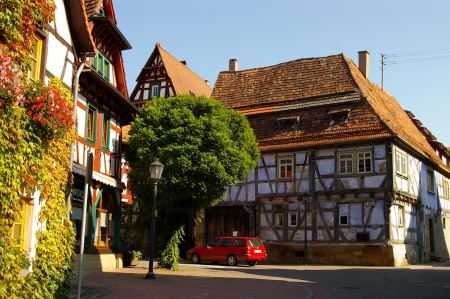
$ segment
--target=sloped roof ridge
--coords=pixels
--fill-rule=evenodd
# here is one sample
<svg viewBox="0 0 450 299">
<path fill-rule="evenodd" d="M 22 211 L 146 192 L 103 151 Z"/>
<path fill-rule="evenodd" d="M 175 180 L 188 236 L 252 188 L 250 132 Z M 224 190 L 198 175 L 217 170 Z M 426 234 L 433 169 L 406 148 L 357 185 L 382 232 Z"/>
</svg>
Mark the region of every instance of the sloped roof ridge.
<svg viewBox="0 0 450 299">
<path fill-rule="evenodd" d="M 212 89 L 206 81 L 184 64 L 164 49 L 162 48 L 160 43 L 158 41 L 155 46 L 159 52 L 164 65 L 167 72 L 172 81 L 176 94 L 188 94 L 191 92 L 197 95 L 201 94 L 207 97 L 211 97 Z M 180 71 L 185 73 L 181 75 Z"/>
<path fill-rule="evenodd" d="M 339 54 L 337 54 L 325 56 L 321 57 L 321 56 L 295 59 L 287 61 L 272 65 L 268 66 L 261 67 L 257 67 L 243 70 L 235 71 L 222 71 L 219 73 L 237 73 L 252 72 L 250 71 L 269 69 L 277 67 L 282 67 L 282 66 L 290 64 L 294 62 L 311 60 L 324 59 L 328 58 L 337 57 L 341 55 L 343 55 L 343 53 Z"/>
<path fill-rule="evenodd" d="M 179 65 L 185 68 L 195 76 L 200 79 L 204 81 L 205 80 L 198 75 L 198 74 L 193 71 L 183 63 L 168 52 L 160 46 L 159 42 L 157 45 L 157 46 L 159 49 L 163 51 L 173 59 L 179 63 Z"/>
<path fill-rule="evenodd" d="M 356 83 L 366 95 L 366 99 L 379 117 L 382 122 L 387 126 L 388 130 L 392 131 L 392 135 L 394 136 L 424 156 L 428 157 L 432 161 L 448 172 L 448 168 L 436 154 L 434 150 L 423 134 L 417 127 L 411 119 L 409 114 L 403 109 L 397 99 L 389 94 L 376 84 L 364 77 L 357 66 L 350 59 L 346 58 L 351 73 L 354 78 Z"/>
</svg>

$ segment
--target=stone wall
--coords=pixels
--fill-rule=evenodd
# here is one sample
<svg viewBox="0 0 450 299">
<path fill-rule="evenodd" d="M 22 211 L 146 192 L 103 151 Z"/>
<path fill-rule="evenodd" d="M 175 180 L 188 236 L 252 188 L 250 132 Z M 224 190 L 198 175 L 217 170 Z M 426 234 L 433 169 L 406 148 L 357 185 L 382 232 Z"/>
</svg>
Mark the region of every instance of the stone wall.
<svg viewBox="0 0 450 299">
<path fill-rule="evenodd" d="M 381 244 L 372 244 L 368 245 L 362 244 L 307 244 L 307 256 L 308 264 L 337 265 L 342 265 L 349 266 L 353 265 L 364 266 L 395 266 L 393 247 L 389 245 Z M 265 243 L 268 256 L 266 263 L 289 264 L 303 264 L 304 258 L 304 248 L 303 244 L 275 244 Z"/>
</svg>

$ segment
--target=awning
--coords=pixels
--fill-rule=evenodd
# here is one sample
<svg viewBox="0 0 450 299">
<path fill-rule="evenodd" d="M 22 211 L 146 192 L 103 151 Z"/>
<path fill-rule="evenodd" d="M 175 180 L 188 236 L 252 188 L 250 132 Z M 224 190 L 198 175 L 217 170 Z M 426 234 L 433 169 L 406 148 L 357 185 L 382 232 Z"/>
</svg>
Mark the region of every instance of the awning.
<svg viewBox="0 0 450 299">
<path fill-rule="evenodd" d="M 124 189 L 126 189 L 126 185 L 122 182 L 121 181 L 96 171 L 93 171 L 92 179 L 100 182 L 109 186 L 123 190 Z M 74 173 L 79 175 L 86 176 L 86 170 L 84 166 L 77 164 L 73 164 L 72 170 L 73 172 Z"/>
</svg>

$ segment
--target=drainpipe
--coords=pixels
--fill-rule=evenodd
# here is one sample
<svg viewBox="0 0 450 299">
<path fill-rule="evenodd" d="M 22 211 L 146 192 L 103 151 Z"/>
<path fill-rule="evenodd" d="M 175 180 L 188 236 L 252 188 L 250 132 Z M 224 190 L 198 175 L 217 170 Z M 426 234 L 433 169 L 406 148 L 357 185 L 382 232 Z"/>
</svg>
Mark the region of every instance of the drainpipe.
<svg viewBox="0 0 450 299">
<path fill-rule="evenodd" d="M 81 58 L 81 64 L 79 65 L 75 75 L 73 88 L 74 88 L 73 92 L 74 102 L 74 109 L 73 113 L 72 118 L 74 122 L 74 127 L 77 128 L 77 126 L 75 122 L 76 120 L 77 104 L 78 96 L 78 92 L 79 78 L 83 69 L 84 69 L 86 57 L 87 55 L 82 53 Z M 66 205 L 67 211 L 66 215 L 67 219 L 70 219 L 72 193 L 70 192 L 67 198 Z M 72 143 L 71 147 L 70 156 L 70 171 L 73 172 L 73 168 L 74 152 L 76 144 L 76 140 Z M 78 137 L 78 133 L 77 131 L 77 135 Z"/>
<path fill-rule="evenodd" d="M 425 205 L 423 202 L 423 263 L 426 263 L 427 247 L 426 230 L 426 216 Z"/>
</svg>

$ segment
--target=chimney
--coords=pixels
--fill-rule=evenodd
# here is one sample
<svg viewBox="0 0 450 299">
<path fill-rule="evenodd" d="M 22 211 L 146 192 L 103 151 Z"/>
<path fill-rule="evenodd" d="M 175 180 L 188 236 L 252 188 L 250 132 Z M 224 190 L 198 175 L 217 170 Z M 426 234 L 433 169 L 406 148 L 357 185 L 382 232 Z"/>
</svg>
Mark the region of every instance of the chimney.
<svg viewBox="0 0 450 299">
<path fill-rule="evenodd" d="M 230 59 L 229 64 L 229 70 L 230 72 L 234 72 L 238 71 L 238 63 L 237 59 Z"/>
<path fill-rule="evenodd" d="M 359 65 L 359 69 L 366 79 L 367 78 L 369 77 L 369 59 L 370 55 L 368 51 L 359 51 L 358 54 L 359 54 L 358 59 Z"/>
</svg>

